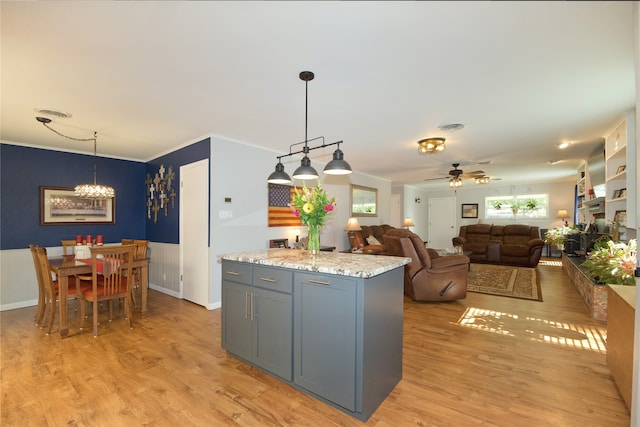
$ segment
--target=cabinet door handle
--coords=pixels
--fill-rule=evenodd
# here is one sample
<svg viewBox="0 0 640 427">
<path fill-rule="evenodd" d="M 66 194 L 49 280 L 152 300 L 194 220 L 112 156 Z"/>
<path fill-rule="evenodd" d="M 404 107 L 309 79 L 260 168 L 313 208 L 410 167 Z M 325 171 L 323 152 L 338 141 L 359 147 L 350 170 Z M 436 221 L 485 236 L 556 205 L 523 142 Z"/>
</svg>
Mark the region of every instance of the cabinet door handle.
<svg viewBox="0 0 640 427">
<path fill-rule="evenodd" d="M 275 283 L 278 281 L 275 279 L 260 277 L 259 280 L 271 283 Z"/>
<path fill-rule="evenodd" d="M 251 292 L 250 295 L 249 299 L 250 305 L 250 320 L 252 320 L 253 321 L 255 316 L 254 315 L 254 296 L 255 296 L 253 292 Z"/>
<path fill-rule="evenodd" d="M 244 315 L 245 320 L 248 319 L 249 314 L 248 307 L 248 292 L 245 292 L 245 317 Z"/>
<path fill-rule="evenodd" d="M 227 271 L 224 273 L 230 275 L 239 276 L 240 274 L 240 273 L 233 271 Z"/>
<path fill-rule="evenodd" d="M 332 285 L 331 284 L 330 282 L 321 281 L 312 279 L 309 279 L 308 282 L 310 283 L 323 285 L 328 286 Z"/>
</svg>

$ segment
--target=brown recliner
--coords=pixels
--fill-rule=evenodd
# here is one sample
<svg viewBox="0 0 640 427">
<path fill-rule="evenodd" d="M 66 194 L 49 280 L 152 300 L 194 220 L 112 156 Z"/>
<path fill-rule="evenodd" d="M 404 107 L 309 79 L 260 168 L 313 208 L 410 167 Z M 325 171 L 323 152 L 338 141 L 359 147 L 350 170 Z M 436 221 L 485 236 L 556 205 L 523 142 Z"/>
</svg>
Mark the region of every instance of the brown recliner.
<svg viewBox="0 0 640 427">
<path fill-rule="evenodd" d="M 408 230 L 402 229 L 392 229 L 384 237 L 387 254 L 412 258 L 411 263 L 405 265 L 404 276 L 404 292 L 415 301 L 448 301 L 466 298 L 468 269 L 470 260 L 466 255 L 455 255 L 439 256 L 436 250 L 425 248 L 424 243 L 420 237 Z"/>
</svg>

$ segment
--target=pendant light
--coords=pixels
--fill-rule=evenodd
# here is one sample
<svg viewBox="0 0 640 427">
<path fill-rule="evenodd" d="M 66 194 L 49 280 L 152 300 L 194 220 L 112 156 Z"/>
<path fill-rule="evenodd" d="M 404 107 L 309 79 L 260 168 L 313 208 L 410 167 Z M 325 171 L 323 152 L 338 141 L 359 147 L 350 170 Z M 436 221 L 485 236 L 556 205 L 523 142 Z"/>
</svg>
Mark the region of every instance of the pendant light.
<svg viewBox="0 0 640 427">
<path fill-rule="evenodd" d="M 110 199 L 115 197 L 115 191 L 112 187 L 104 185 L 99 185 L 96 180 L 97 170 L 96 159 L 97 161 L 97 132 L 94 131 L 93 138 L 76 138 L 65 135 L 48 126 L 52 119 L 40 116 L 35 119 L 44 125 L 48 129 L 62 137 L 76 141 L 93 141 L 94 145 L 93 183 L 94 184 L 80 184 L 75 187 L 75 195 L 84 199 L 101 200 Z"/>
<path fill-rule="evenodd" d="M 353 173 L 351 167 L 344 159 L 344 155 L 340 147 L 341 141 L 325 144 L 324 137 L 319 137 L 308 140 L 308 82 L 314 79 L 314 73 L 310 71 L 304 71 L 299 74 L 299 78 L 305 82 L 305 141 L 291 145 L 289 153 L 282 156 L 277 157 L 278 161 L 274 171 L 268 176 L 268 182 L 275 184 L 287 184 L 291 182 L 291 179 L 284 169 L 281 158 L 301 153 L 304 154 L 299 167 L 293 173 L 293 178 L 303 180 L 308 180 L 320 178 L 318 172 L 311 165 L 311 161 L 307 154 L 313 150 L 333 145 L 337 145 L 337 149 L 333 152 L 333 159 L 324 167 L 323 172 L 330 175 L 341 175 Z M 315 147 L 310 147 L 308 143 L 318 139 L 322 139 L 322 144 Z M 301 151 L 292 152 L 291 148 L 296 145 L 305 144 Z"/>
</svg>

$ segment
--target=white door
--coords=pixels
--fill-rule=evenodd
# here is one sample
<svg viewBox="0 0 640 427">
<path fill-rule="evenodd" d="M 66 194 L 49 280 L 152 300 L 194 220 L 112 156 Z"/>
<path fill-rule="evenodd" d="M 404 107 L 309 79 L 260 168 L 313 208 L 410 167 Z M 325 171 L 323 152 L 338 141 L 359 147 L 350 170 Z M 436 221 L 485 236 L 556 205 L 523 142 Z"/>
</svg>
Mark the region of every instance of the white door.
<svg viewBox="0 0 640 427">
<path fill-rule="evenodd" d="M 209 253 L 208 246 L 209 224 L 208 216 L 209 196 L 209 160 L 206 159 L 180 167 L 180 273 L 181 281 L 180 285 L 182 298 L 207 307 L 209 303 Z"/>
<path fill-rule="evenodd" d="M 428 242 L 427 246 L 431 248 L 442 249 L 453 247 L 452 238 L 457 235 L 456 224 L 456 197 L 444 197 L 442 198 L 429 198 L 428 212 Z"/>
</svg>

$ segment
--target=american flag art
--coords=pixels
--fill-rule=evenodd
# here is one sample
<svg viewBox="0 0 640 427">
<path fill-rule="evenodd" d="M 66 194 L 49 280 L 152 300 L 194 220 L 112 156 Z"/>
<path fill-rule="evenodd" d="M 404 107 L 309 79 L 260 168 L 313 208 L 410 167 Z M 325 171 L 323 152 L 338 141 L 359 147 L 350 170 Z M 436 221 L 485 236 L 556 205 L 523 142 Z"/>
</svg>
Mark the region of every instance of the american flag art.
<svg viewBox="0 0 640 427">
<path fill-rule="evenodd" d="M 285 226 L 300 226 L 301 222 L 299 218 L 298 219 L 289 205 L 295 193 L 295 187 L 291 186 L 275 184 L 269 184 L 268 189 L 269 193 L 268 198 L 268 227 Z"/>
</svg>

